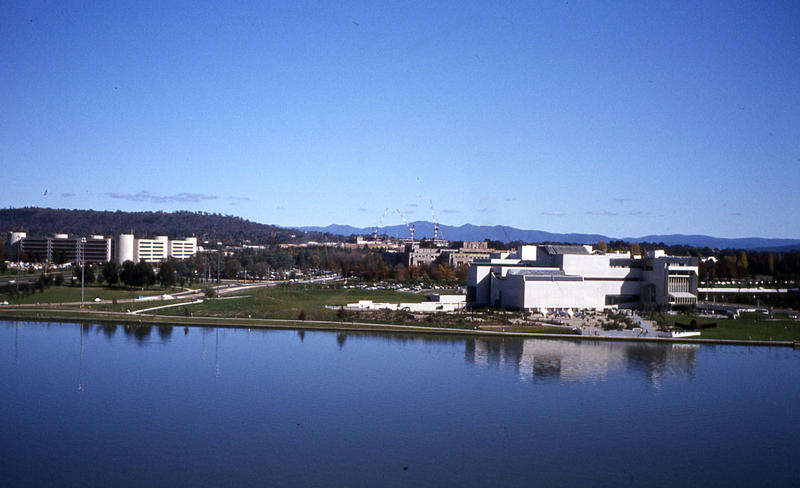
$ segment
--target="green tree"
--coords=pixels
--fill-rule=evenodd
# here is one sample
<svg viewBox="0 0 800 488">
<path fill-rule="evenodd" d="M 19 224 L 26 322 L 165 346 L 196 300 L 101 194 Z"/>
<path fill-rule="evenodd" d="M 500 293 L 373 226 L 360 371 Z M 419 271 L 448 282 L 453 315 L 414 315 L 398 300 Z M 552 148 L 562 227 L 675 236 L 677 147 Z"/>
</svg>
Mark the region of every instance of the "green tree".
<svg viewBox="0 0 800 488">
<path fill-rule="evenodd" d="M 85 279 L 86 283 L 94 283 L 96 280 L 96 265 L 90 263 L 86 265 L 84 275 L 85 273 Z"/>
<path fill-rule="evenodd" d="M 177 271 L 175 266 L 172 261 L 168 260 L 160 264 L 158 273 L 157 278 L 162 287 L 166 288 L 171 287 L 175 285 L 177 281 Z"/>
<path fill-rule="evenodd" d="M 236 258 L 226 260 L 224 265 L 223 272 L 226 277 L 231 279 L 235 279 L 242 268 L 241 262 Z"/>
<path fill-rule="evenodd" d="M 119 274 L 120 280 L 123 283 L 127 286 L 135 286 L 135 262 L 128 260 L 123 263 Z"/>
<path fill-rule="evenodd" d="M 72 284 L 75 285 L 76 283 L 81 284 L 82 270 L 81 266 L 76 263 L 72 266 L 72 271 L 73 277 Z"/>
<path fill-rule="evenodd" d="M 120 268 L 119 264 L 113 261 L 108 261 L 102 266 L 101 274 L 103 278 L 109 286 L 112 286 L 119 282 L 120 276 Z"/>
<path fill-rule="evenodd" d="M 154 270 L 151 264 L 141 259 L 134 267 L 134 285 L 138 287 L 146 287 L 154 284 L 156 279 Z"/>
</svg>

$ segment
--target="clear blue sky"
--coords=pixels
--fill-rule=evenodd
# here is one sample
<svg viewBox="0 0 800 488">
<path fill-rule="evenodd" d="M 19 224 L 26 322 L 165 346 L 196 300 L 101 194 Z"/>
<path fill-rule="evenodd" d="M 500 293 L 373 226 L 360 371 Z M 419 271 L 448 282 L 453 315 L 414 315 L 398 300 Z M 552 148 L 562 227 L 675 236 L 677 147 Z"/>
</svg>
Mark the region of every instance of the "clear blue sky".
<svg viewBox="0 0 800 488">
<path fill-rule="evenodd" d="M 800 2 L 582 2 L 438 2 L 428 0 L 417 2 L 59 2 L 7 1 L 0 4 L 0 123 L 1 205 L 134 210 L 198 210 L 238 215 L 255 221 L 288 226 L 340 224 L 375 226 L 387 206 L 391 209 L 383 224 L 401 224 L 396 207 L 410 220 L 430 220 L 429 200 L 433 200 L 439 220 L 446 224 L 500 224 L 558 232 L 596 232 L 618 237 L 662 233 L 699 233 L 725 237 L 759 236 L 800 238 Z"/>
</svg>

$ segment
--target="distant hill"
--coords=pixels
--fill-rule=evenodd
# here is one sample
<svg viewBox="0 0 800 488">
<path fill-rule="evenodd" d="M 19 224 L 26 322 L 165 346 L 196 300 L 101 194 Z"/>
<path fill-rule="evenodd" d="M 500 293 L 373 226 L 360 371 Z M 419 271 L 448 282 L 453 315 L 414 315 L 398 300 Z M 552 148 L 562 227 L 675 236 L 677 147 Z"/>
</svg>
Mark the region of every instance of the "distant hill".
<svg viewBox="0 0 800 488">
<path fill-rule="evenodd" d="M 77 210 L 27 207 L 12 209 L 0 209 L 0 231 L 24 231 L 33 236 L 50 234 L 58 232 L 79 235 L 100 234 L 110 236 L 131 231 L 141 236 L 167 235 L 173 237 L 197 236 L 202 240 L 208 239 L 226 242 L 241 242 L 246 240 L 262 243 L 289 242 L 310 239 L 320 239 L 324 237 L 320 232 L 306 232 L 253 222 L 237 216 L 184 211 L 170 212 L 134 212 L 112 211 Z"/>
<path fill-rule="evenodd" d="M 20 208 L 0 209 L 0 232 L 22 230 L 33 236 L 60 232 L 79 235 L 99 234 L 112 235 L 132 231 L 139 236 L 167 235 L 173 237 L 196 236 L 202 240 L 214 240 L 230 243 L 249 241 L 257 243 L 299 242 L 309 240 L 337 240 L 353 234 L 370 235 L 374 228 L 359 228 L 346 225 L 330 225 L 326 227 L 302 227 L 294 229 L 253 222 L 237 216 L 184 211 L 170 212 L 136 212 L 79 210 L 26 207 Z M 488 239 L 506 242 L 554 242 L 592 244 L 602 241 L 622 240 L 629 242 L 644 242 L 724 249 L 741 249 L 784 252 L 800 249 L 800 239 L 773 239 L 756 237 L 731 239 L 700 235 L 650 235 L 639 237 L 611 237 L 599 234 L 567 233 L 554 233 L 537 230 L 525 230 L 507 226 L 480 226 L 467 224 L 459 226 L 440 225 L 440 231 L 445 239 L 474 241 Z M 417 238 L 433 238 L 433 223 L 425 221 L 414 221 Z M 395 237 L 408 237 L 409 233 L 405 225 L 380 227 L 380 233 Z"/>
<path fill-rule="evenodd" d="M 703 235 L 684 235 L 680 234 L 660 235 L 650 235 L 639 237 L 613 237 L 597 234 L 567 233 L 553 233 L 537 230 L 523 230 L 508 226 L 480 226 L 466 224 L 461 226 L 440 225 L 440 231 L 446 239 L 461 241 L 478 241 L 488 239 L 504 242 L 520 241 L 527 242 L 558 242 L 582 244 L 594 244 L 601 240 L 605 241 L 620 240 L 631 242 L 663 243 L 667 245 L 686 245 L 700 248 L 705 247 L 721 249 L 742 249 L 783 251 L 800 250 L 800 239 L 774 239 L 753 237 L 747 238 L 721 238 Z M 326 227 L 299 227 L 305 231 L 328 232 L 343 235 L 359 234 L 364 235 L 373 233 L 374 228 L 360 228 L 344 225 L 330 225 Z M 417 238 L 432 238 L 434 225 L 426 221 L 417 221 L 412 223 Z M 380 233 L 395 237 L 409 237 L 409 231 L 405 225 L 380 227 Z"/>
</svg>

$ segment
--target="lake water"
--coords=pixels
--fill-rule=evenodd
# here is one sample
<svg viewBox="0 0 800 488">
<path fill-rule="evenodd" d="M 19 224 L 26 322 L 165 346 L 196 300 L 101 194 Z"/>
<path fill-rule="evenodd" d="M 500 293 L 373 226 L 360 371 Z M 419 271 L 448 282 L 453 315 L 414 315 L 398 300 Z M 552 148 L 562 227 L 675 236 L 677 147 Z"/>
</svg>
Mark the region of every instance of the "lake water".
<svg viewBox="0 0 800 488">
<path fill-rule="evenodd" d="M 0 322 L 0 416 L 0 486 L 682 486 L 788 486 L 800 483 L 800 352 L 789 348 L 648 344 L 538 339 L 503 339 L 437 336 L 168 327 L 143 328 L 52 323 Z"/>
</svg>

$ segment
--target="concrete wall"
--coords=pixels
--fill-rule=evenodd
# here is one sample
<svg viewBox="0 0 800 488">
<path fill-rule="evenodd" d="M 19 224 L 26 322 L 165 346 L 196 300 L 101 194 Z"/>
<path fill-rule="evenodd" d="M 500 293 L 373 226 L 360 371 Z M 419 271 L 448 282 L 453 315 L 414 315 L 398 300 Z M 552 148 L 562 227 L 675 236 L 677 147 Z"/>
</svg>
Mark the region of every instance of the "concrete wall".
<svg viewBox="0 0 800 488">
<path fill-rule="evenodd" d="M 606 307 L 606 295 L 640 295 L 642 282 L 628 281 L 524 281 L 524 302 L 523 309 L 554 308 L 602 309 Z"/>
<path fill-rule="evenodd" d="M 135 261 L 134 234 L 121 234 L 117 236 L 117 247 L 116 251 L 117 255 L 117 262 L 121 264 L 126 261 Z"/>
<path fill-rule="evenodd" d="M 468 279 L 467 281 L 470 287 L 474 287 L 475 298 L 471 305 L 478 306 L 487 306 L 489 303 L 490 275 L 491 265 L 471 265 L 468 270 Z"/>
</svg>

